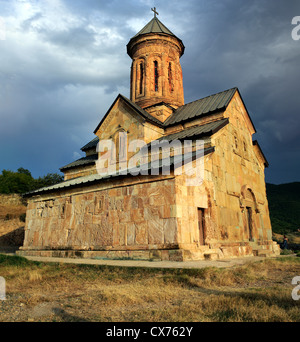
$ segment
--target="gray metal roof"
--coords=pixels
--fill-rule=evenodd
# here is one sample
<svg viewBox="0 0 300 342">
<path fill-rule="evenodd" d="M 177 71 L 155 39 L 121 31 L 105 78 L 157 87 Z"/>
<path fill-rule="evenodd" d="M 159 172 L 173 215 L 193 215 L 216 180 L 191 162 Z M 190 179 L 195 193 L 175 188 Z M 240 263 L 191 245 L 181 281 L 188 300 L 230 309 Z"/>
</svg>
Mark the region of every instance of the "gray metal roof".
<svg viewBox="0 0 300 342">
<path fill-rule="evenodd" d="M 215 133 L 220 129 L 226 125 L 230 121 L 227 119 L 223 119 L 217 121 L 200 126 L 192 127 L 176 133 L 162 137 L 157 141 L 165 140 L 169 141 L 178 140 L 195 137 L 211 135 Z M 73 167 L 83 165 L 90 160 L 97 160 L 97 154 L 91 156 L 96 158 L 94 159 L 88 157 L 79 159 L 79 160 L 64 167 L 59 170 L 65 169 L 69 167 Z M 83 151 L 87 150 L 93 147 L 97 148 L 96 147 L 99 141 L 99 137 L 96 137 L 82 148 L 80 149 Z"/>
<path fill-rule="evenodd" d="M 89 165 L 90 164 L 94 164 L 95 162 L 98 158 L 98 154 L 92 154 L 94 155 L 87 156 L 79 159 L 59 169 L 62 171 L 76 167 Z"/>
<path fill-rule="evenodd" d="M 172 115 L 163 123 L 154 117 L 135 103 L 124 96 L 120 94 L 118 96 L 112 105 L 95 130 L 94 133 L 96 132 L 103 122 L 113 106 L 119 98 L 122 98 L 146 120 L 151 122 L 161 127 L 166 127 L 181 123 L 187 121 L 192 120 L 200 116 L 211 114 L 223 110 L 225 110 L 230 101 L 235 93 L 239 89 L 233 88 L 228 90 L 209 96 L 187 104 L 176 109 Z M 92 142 L 96 143 L 96 138 L 82 148 L 82 150 Z"/>
<path fill-rule="evenodd" d="M 136 34 L 133 38 L 137 37 L 141 35 L 152 33 L 161 33 L 171 35 L 175 37 L 176 37 L 160 20 L 156 17 L 154 17 L 145 27 Z"/>
<path fill-rule="evenodd" d="M 167 141 L 182 140 L 182 139 L 205 136 L 209 136 L 215 134 L 219 130 L 229 123 L 229 120 L 226 118 L 200 126 L 192 127 L 179 132 L 162 137 L 156 141 L 163 141 L 161 140 Z M 72 168 L 85 165 L 94 164 L 98 157 L 97 153 L 87 157 L 84 157 L 65 166 L 59 169 L 62 171 Z M 97 146 L 100 138 L 96 137 L 82 148 L 83 151 Z M 151 146 L 150 142 L 147 146 Z"/>
<path fill-rule="evenodd" d="M 30 197 L 44 193 L 48 192 L 52 192 L 71 187 L 90 183 L 100 179 L 102 178 L 98 175 L 92 175 L 88 176 L 85 176 L 76 178 L 59 183 L 51 186 L 38 189 L 34 191 L 23 194 L 23 197 Z"/>
<path fill-rule="evenodd" d="M 183 160 L 188 162 L 204 155 L 214 152 L 214 147 L 204 148 L 202 151 L 197 151 L 190 153 L 186 156 L 179 155 L 174 157 L 167 158 L 148 163 L 134 169 L 129 169 L 118 172 L 104 176 L 104 177 L 98 174 L 80 177 L 59 183 L 52 186 L 46 187 L 30 192 L 23 194 L 23 197 L 30 197 L 43 194 L 48 193 L 59 191 L 64 189 L 69 188 L 85 185 L 89 185 L 93 183 L 100 182 L 108 180 L 119 177 L 125 177 L 123 176 L 133 177 L 137 172 L 143 175 L 148 171 L 147 175 L 151 174 L 151 171 L 155 170 L 160 170 L 164 167 L 168 166 L 173 167 L 181 166 Z M 155 171 L 155 175 L 157 174 Z"/>
<path fill-rule="evenodd" d="M 127 51 L 130 56 L 131 56 L 130 51 L 130 47 L 132 42 L 137 38 L 143 35 L 155 34 L 168 35 L 173 37 L 177 39 L 180 43 L 182 47 L 182 50 L 181 55 L 183 55 L 185 48 L 185 47 L 181 39 L 180 39 L 169 30 L 157 17 L 155 17 L 146 25 L 145 25 L 143 29 L 139 31 L 136 35 L 132 37 L 127 45 Z"/>
<path fill-rule="evenodd" d="M 203 98 L 180 107 L 168 118 L 164 124 L 164 126 L 170 126 L 176 124 L 193 119 L 197 118 L 197 117 L 209 114 L 223 110 L 225 110 L 233 96 L 237 90 L 237 88 L 233 88 L 204 98 Z"/>
<path fill-rule="evenodd" d="M 91 141 L 81 148 L 82 151 L 86 151 L 92 148 L 96 148 L 97 145 L 99 141 L 99 139 L 100 138 L 96 137 L 95 138 L 91 140 Z"/>
<path fill-rule="evenodd" d="M 229 119 L 225 118 L 220 120 L 203 125 L 199 126 L 192 127 L 170 135 L 165 136 L 157 140 L 160 140 L 158 141 L 165 140 L 170 141 L 186 139 L 187 138 L 192 138 L 204 136 L 209 136 L 214 134 L 219 130 L 229 123 Z"/>
</svg>

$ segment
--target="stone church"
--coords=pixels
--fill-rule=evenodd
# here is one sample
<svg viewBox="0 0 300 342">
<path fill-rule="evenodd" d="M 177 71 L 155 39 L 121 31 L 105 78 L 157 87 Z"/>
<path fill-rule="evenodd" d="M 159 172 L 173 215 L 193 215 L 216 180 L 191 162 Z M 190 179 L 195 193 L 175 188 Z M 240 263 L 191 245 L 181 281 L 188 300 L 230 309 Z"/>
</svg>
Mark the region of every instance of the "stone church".
<svg viewBox="0 0 300 342">
<path fill-rule="evenodd" d="M 252 139 L 256 130 L 238 89 L 234 88 L 185 104 L 182 71 L 180 61 L 185 49 L 183 42 L 177 37 L 154 14 L 154 18 L 128 42 L 127 52 L 132 60 L 129 99 L 119 94 L 94 131 L 95 138 L 80 149 L 86 156 L 61 168 L 65 178 L 64 182 L 23 195 L 28 199 L 24 244 L 18 253 L 22 255 L 116 259 L 167 260 L 173 261 L 215 259 L 259 255 L 265 256 L 278 254 L 280 250 L 278 245 L 272 241 L 272 232 L 267 201 L 264 170 L 268 163 L 257 141 Z M 178 148 L 172 148 L 166 158 L 160 148 L 156 150 L 155 163 L 150 163 L 151 146 L 163 141 L 171 146 L 176 142 Z M 193 184 L 189 182 L 194 176 L 187 172 L 189 165 L 192 170 L 201 170 L 201 181 Z M 190 142 L 185 164 L 180 163 L 183 147 L 186 141 Z M 113 150 L 98 147 L 110 141 Z M 133 159 L 143 150 L 142 158 Z M 104 159 L 103 155 L 116 157 Z M 136 172 L 128 172 L 131 167 Z"/>
</svg>

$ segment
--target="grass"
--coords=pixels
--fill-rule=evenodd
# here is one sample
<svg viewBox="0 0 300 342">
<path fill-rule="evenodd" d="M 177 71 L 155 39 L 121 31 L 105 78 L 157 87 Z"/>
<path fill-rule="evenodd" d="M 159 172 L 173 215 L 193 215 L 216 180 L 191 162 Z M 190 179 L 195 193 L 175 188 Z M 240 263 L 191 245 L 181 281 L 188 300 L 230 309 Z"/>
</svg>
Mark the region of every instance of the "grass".
<svg viewBox="0 0 300 342">
<path fill-rule="evenodd" d="M 59 322 L 72 321 L 129 322 L 272 322 L 300 322 L 300 303 L 291 299 L 291 292 L 294 286 L 291 285 L 292 278 L 300 274 L 300 258 L 287 257 L 262 261 L 235 268 L 225 269 L 210 268 L 198 269 L 168 269 L 115 267 L 90 265 L 48 264 L 29 261 L 25 258 L 0 255 L 0 275 L 6 279 L 6 301 L 0 301 L 0 321 L 55 321 Z"/>
</svg>

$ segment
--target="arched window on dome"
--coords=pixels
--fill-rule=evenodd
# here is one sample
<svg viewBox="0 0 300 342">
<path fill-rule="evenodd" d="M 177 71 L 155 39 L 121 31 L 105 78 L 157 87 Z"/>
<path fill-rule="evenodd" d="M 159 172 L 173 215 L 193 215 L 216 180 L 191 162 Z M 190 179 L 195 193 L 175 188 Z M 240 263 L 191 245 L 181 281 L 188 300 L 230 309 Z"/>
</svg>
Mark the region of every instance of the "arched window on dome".
<svg viewBox="0 0 300 342">
<path fill-rule="evenodd" d="M 173 63 L 169 62 L 168 70 L 168 74 L 169 90 L 171 94 L 174 90 L 173 77 L 172 67 L 172 64 Z"/>
<path fill-rule="evenodd" d="M 154 88 L 155 92 L 158 92 L 158 80 L 159 76 L 158 69 L 158 62 L 156 61 L 154 61 Z"/>
<path fill-rule="evenodd" d="M 144 67 L 142 61 L 139 66 L 140 79 L 139 82 L 139 94 L 142 95 L 143 93 L 144 76 Z"/>
</svg>

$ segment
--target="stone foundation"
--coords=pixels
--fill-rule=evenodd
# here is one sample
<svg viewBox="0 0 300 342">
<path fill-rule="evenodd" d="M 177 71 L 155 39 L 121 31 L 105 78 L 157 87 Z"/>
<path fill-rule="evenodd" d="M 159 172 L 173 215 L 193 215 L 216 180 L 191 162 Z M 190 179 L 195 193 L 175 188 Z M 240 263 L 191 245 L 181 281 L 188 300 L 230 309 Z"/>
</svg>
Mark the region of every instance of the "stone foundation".
<svg viewBox="0 0 300 342">
<path fill-rule="evenodd" d="M 119 260 L 134 260 L 157 261 L 184 261 L 184 250 L 175 249 L 173 250 L 144 250 L 128 251 L 124 250 L 104 251 L 95 251 L 73 250 L 26 250 L 28 251 L 20 250 L 16 253 L 21 256 L 29 256 L 65 258 L 79 258 L 86 259 Z"/>
<path fill-rule="evenodd" d="M 265 257 L 278 256 L 280 253 L 280 248 L 278 244 L 272 241 L 265 241 L 264 244 L 257 244 L 251 247 L 251 243 L 233 243 L 225 245 L 213 246 L 201 246 L 197 248 L 182 249 L 178 247 L 173 249 L 161 249 L 117 250 L 97 250 L 63 249 L 42 249 L 40 250 L 21 247 L 17 254 L 21 256 L 28 256 L 64 258 L 102 259 L 105 260 L 129 260 L 162 261 L 177 261 L 177 262 L 197 260 L 214 260 L 256 256 Z"/>
</svg>

